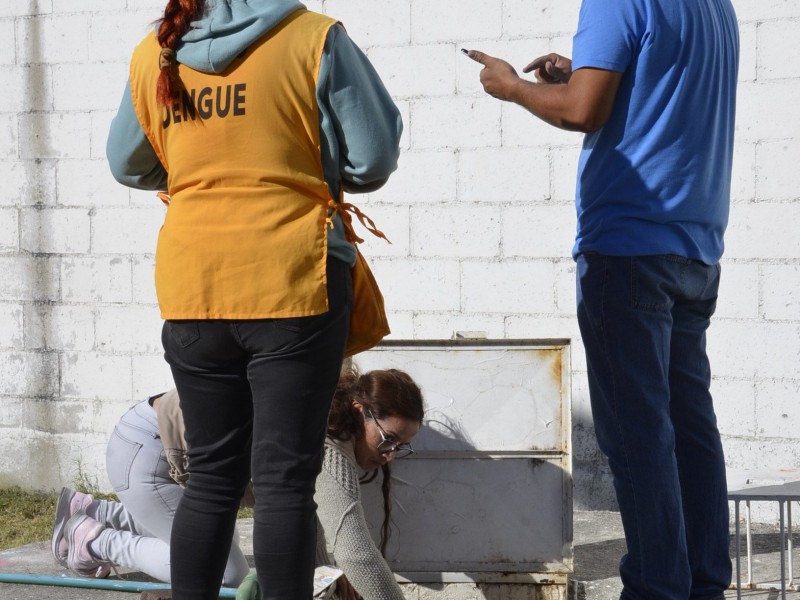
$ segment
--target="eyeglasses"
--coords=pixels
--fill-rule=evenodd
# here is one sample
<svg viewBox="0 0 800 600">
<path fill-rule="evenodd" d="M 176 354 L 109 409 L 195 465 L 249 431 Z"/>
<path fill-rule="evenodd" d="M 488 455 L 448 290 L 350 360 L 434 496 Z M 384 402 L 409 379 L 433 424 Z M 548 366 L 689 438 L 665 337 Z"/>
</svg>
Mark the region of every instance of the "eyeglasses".
<svg viewBox="0 0 800 600">
<path fill-rule="evenodd" d="M 366 409 L 367 414 L 373 421 L 377 427 L 382 440 L 376 447 L 380 453 L 384 455 L 394 453 L 397 460 L 408 456 L 415 452 L 409 443 L 397 443 L 392 437 L 388 435 L 379 423 L 377 419 L 369 409 Z"/>
</svg>

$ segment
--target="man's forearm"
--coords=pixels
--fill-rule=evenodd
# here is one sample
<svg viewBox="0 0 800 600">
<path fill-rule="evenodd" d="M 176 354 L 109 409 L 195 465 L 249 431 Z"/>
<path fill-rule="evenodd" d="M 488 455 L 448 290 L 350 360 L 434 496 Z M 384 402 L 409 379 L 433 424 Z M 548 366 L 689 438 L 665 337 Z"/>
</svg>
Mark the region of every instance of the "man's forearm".
<svg viewBox="0 0 800 600">
<path fill-rule="evenodd" d="M 622 76 L 621 72 L 590 68 L 583 68 L 572 72 L 570 60 L 553 54 L 535 60 L 526 67 L 526 72 L 537 71 L 538 78 L 545 78 L 553 83 L 536 83 L 520 78 L 513 67 L 507 62 L 476 50 L 468 50 L 467 55 L 485 66 L 480 73 L 480 79 L 485 91 L 498 99 L 514 102 L 549 124 L 569 131 L 592 132 L 603 127 L 610 117 Z M 561 64 L 544 75 L 539 73 L 542 61 L 546 67 L 548 61 Z"/>
<path fill-rule="evenodd" d="M 507 100 L 519 105 L 549 124 L 565 130 L 586 132 L 590 130 L 591 120 L 588 115 L 582 113 L 580 105 L 573 99 L 574 93 L 569 89 L 569 84 L 555 84 L 535 83 L 518 77 L 515 82 L 509 85 L 506 96 Z"/>
</svg>

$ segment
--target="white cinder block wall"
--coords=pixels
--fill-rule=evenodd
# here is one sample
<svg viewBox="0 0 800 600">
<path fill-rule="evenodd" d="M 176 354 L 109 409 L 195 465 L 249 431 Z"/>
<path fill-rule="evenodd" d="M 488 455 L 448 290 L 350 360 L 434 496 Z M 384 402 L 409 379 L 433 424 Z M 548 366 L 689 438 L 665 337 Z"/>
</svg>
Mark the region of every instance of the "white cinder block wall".
<svg viewBox="0 0 800 600">
<path fill-rule="evenodd" d="M 104 152 L 107 129 L 123 91 L 130 52 L 162 9 L 162 0 L 13 0 L 0 4 L 0 484 L 50 490 L 84 476 L 105 488 L 104 453 L 106 439 L 118 416 L 133 402 L 172 385 L 160 348 L 160 323 L 153 286 L 153 252 L 164 209 L 153 194 L 123 189 L 109 175 Z M 314 0 L 308 7 L 338 17 L 373 61 L 404 114 L 405 130 L 400 168 L 384 190 L 355 199 L 394 243 L 371 239 L 363 247 L 384 290 L 395 338 L 448 339 L 457 331 L 483 331 L 491 338 L 572 338 L 575 501 L 579 508 L 614 507 L 607 476 L 593 437 L 582 348 L 575 317 L 573 261 L 570 257 L 574 228 L 573 190 L 580 135 L 551 129 L 520 109 L 485 96 L 478 83 L 479 66 L 458 53 L 460 47 L 472 47 L 505 57 L 519 68 L 549 50 L 569 54 L 580 0 Z M 800 100 L 800 3 L 795 0 L 734 0 L 739 16 L 742 46 L 733 199 L 720 302 L 709 338 L 717 406 L 730 468 L 800 467 L 800 118 L 797 111 Z"/>
</svg>

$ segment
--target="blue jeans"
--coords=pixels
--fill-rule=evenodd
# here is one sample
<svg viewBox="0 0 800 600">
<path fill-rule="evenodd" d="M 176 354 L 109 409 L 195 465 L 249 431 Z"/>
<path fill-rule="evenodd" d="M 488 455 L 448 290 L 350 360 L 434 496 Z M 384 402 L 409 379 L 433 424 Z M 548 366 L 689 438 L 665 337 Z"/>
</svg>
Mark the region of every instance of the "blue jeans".
<svg viewBox="0 0 800 600">
<path fill-rule="evenodd" d="M 321 469 L 328 412 L 339 377 L 349 327 L 352 298 L 352 283 L 349 265 L 329 257 L 327 269 L 329 311 L 310 317 L 253 320 L 198 320 L 165 322 L 162 341 L 179 395 L 185 426 L 190 478 L 175 514 L 170 546 L 173 599 L 178 600 L 216 600 L 231 545 L 238 505 L 248 481 L 252 478 L 255 496 L 253 544 L 255 565 L 265 600 L 307 599 L 312 597 L 316 536 L 315 480 Z"/>
<path fill-rule="evenodd" d="M 628 549 L 620 564 L 623 600 L 650 600 L 721 599 L 731 580 L 728 508 L 724 456 L 709 389 L 711 376 L 706 350 L 706 331 L 716 303 L 721 268 L 678 256 L 611 257 L 589 252 L 577 257 L 578 318 L 586 353 L 592 413 L 599 446 L 609 459 Z"/>
</svg>

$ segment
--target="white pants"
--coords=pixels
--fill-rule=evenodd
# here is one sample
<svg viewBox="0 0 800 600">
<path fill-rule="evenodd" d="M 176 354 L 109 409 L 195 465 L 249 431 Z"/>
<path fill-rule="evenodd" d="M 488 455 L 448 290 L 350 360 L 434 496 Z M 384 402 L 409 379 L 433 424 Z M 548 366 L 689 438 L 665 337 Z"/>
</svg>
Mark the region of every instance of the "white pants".
<svg viewBox="0 0 800 600">
<path fill-rule="evenodd" d="M 169 467 L 159 435 L 156 412 L 146 399 L 135 405 L 125 413 L 115 428 L 107 447 L 107 473 L 121 503 L 102 500 L 96 500 L 87 511 L 88 515 L 104 524 L 106 528 L 91 545 L 92 551 L 98 558 L 120 566 L 139 570 L 160 581 L 170 582 L 170 537 L 174 514 L 184 490 L 169 476 Z M 249 566 L 237 543 L 239 535 L 235 530 L 222 585 L 237 587 L 249 571 Z"/>
</svg>

